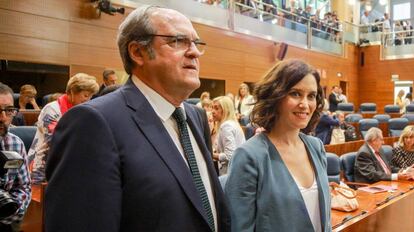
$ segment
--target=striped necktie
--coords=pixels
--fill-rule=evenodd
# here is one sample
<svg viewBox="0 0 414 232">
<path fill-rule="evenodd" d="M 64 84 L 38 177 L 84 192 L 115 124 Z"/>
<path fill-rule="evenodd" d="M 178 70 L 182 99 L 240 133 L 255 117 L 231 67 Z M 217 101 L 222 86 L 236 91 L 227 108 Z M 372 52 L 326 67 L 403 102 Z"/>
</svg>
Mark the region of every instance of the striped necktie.
<svg viewBox="0 0 414 232">
<path fill-rule="evenodd" d="M 210 204 L 205 187 L 202 181 L 193 149 L 191 143 L 190 137 L 188 132 L 187 125 L 184 115 L 181 108 L 176 108 L 172 116 L 176 121 L 178 126 L 179 134 L 179 139 L 184 151 L 185 156 L 187 160 L 193 179 L 193 181 L 200 196 L 203 204 L 203 206 L 207 216 L 209 225 L 212 231 L 213 232 L 215 231 L 214 220 Z"/>
<path fill-rule="evenodd" d="M 374 152 L 376 156 L 376 157 L 379 162 L 385 173 L 389 175 L 390 173 L 391 175 L 391 173 L 389 169 L 381 157 L 379 152 Z"/>
</svg>

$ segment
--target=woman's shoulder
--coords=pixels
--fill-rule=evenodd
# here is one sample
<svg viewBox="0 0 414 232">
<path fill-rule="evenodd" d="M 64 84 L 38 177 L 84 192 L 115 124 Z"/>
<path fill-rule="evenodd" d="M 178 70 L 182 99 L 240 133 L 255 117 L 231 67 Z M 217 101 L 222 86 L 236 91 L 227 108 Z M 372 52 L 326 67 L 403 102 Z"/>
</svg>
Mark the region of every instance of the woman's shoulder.
<svg viewBox="0 0 414 232">
<path fill-rule="evenodd" d="M 235 153 L 242 153 L 247 156 L 255 156 L 256 158 L 260 158 L 266 157 L 269 152 L 269 140 L 268 140 L 266 135 L 262 133 L 259 134 L 254 136 L 241 145 L 240 147 L 236 149 Z"/>
<path fill-rule="evenodd" d="M 303 134 L 305 133 L 300 133 L 300 137 L 306 142 L 307 142 L 313 147 L 319 148 L 319 147 L 323 146 L 322 142 L 319 138 L 309 135 Z"/>
</svg>

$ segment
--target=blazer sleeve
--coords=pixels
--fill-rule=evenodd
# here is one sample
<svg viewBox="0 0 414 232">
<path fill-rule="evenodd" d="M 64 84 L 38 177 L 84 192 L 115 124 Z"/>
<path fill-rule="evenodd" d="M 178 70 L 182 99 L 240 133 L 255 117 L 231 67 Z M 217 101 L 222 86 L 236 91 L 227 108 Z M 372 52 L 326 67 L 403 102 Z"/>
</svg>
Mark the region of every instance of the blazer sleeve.
<svg viewBox="0 0 414 232">
<path fill-rule="evenodd" d="M 218 139 L 221 139 L 220 144 L 222 144 L 223 148 L 220 152 L 219 156 L 219 160 L 223 162 L 228 163 L 230 160 L 232 156 L 235 149 L 237 148 L 234 127 L 230 124 L 222 124 L 219 135 Z"/>
<path fill-rule="evenodd" d="M 385 180 L 390 181 L 391 179 L 391 175 L 387 175 L 384 171 L 378 170 L 376 170 L 375 166 L 375 162 L 377 162 L 378 161 L 374 161 L 372 156 L 368 153 L 364 152 L 360 152 L 357 156 L 356 158 L 355 165 L 355 172 L 357 172 L 362 176 L 369 180 L 371 182 L 377 182 L 381 180 Z"/>
<path fill-rule="evenodd" d="M 121 164 L 118 151 L 112 131 L 107 122 L 100 113 L 88 105 L 81 105 L 71 109 L 60 120 L 53 136 L 46 168 L 46 177 L 48 181 L 45 198 L 45 231 L 120 231 L 120 226 L 122 199 L 122 181 L 120 168 Z"/>
<path fill-rule="evenodd" d="M 255 231 L 256 217 L 256 203 L 258 180 L 258 163 L 256 160 L 254 155 L 242 148 L 237 148 L 234 153 L 227 182 L 225 188 L 225 193 L 229 200 L 231 208 L 231 225 L 232 231 L 237 232 L 241 231 L 246 232 L 251 232 Z"/>
</svg>

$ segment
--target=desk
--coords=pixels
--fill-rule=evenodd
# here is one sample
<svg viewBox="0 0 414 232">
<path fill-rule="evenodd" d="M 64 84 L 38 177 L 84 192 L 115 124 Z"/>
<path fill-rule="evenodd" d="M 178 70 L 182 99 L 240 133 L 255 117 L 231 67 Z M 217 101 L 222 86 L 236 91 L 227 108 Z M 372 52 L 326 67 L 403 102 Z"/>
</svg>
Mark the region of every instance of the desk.
<svg viewBox="0 0 414 232">
<path fill-rule="evenodd" d="M 42 199 L 44 188 L 46 186 L 38 185 L 32 185 L 32 199 L 26 212 L 21 226 L 21 230 L 26 232 L 42 232 L 43 222 L 43 206 Z"/>
<path fill-rule="evenodd" d="M 393 193 L 384 192 L 374 194 L 357 190 L 358 194 L 357 197 L 359 204 L 359 209 L 353 212 L 348 213 L 335 210 L 332 210 L 332 220 L 331 220 L 334 232 L 341 231 L 347 232 L 352 231 L 360 232 L 361 231 L 367 232 L 404 231 L 414 231 L 414 222 L 413 218 L 414 212 L 414 190 L 410 190 L 410 187 L 414 186 L 414 181 L 382 181 L 372 185 L 384 185 L 396 187 L 397 191 Z M 397 195 L 402 192 L 406 192 L 406 193 L 393 199 L 382 205 L 377 207 L 376 204 L 383 201 L 384 199 L 392 194 Z M 341 225 L 343 218 L 349 215 L 359 215 L 364 210 L 369 211 L 363 215 L 354 218 Z"/>
<path fill-rule="evenodd" d="M 40 110 L 19 110 L 20 113 L 23 114 L 26 126 L 34 126 L 37 121 L 38 121 L 38 117 L 40 113 Z"/>
</svg>

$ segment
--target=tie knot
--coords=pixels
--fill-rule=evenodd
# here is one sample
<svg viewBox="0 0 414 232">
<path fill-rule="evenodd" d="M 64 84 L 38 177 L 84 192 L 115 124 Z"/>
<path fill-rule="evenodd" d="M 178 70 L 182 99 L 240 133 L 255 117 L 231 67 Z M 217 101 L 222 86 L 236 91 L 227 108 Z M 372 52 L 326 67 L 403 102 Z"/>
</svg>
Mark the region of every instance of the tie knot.
<svg viewBox="0 0 414 232">
<path fill-rule="evenodd" d="M 172 115 L 173 117 L 177 122 L 178 123 L 180 123 L 185 122 L 185 118 L 181 108 L 179 107 L 177 107 L 173 113 Z"/>
</svg>

